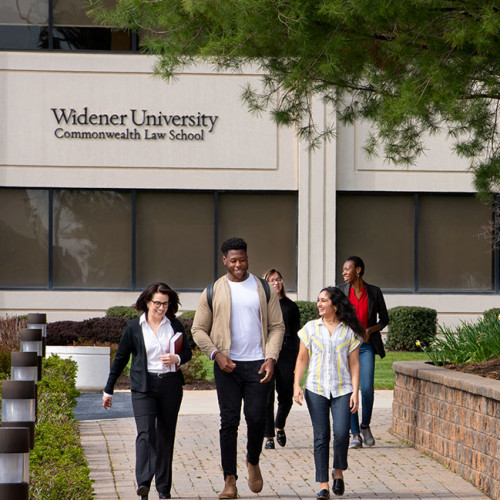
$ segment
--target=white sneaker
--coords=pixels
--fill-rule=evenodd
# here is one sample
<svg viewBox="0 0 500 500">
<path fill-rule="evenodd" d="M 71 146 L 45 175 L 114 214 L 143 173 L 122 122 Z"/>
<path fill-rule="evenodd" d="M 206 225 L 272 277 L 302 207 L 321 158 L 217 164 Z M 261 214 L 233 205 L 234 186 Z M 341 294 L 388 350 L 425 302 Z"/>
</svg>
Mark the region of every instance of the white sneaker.
<svg viewBox="0 0 500 500">
<path fill-rule="evenodd" d="M 353 437 L 352 435 L 351 441 L 349 447 L 351 449 L 355 449 L 362 448 L 363 446 L 362 439 L 360 435 L 354 435 Z"/>
<path fill-rule="evenodd" d="M 375 440 L 373 436 L 369 427 L 365 428 L 361 427 L 360 430 L 362 438 L 365 444 L 365 446 L 370 447 L 374 446 L 375 442 Z"/>
</svg>

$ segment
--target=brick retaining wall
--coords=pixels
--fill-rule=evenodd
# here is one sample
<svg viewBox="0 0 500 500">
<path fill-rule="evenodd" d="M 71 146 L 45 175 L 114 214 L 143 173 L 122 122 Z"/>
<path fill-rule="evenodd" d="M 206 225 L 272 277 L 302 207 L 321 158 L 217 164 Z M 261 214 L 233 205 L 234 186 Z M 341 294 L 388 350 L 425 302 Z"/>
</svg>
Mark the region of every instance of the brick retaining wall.
<svg viewBox="0 0 500 500">
<path fill-rule="evenodd" d="M 417 361 L 394 363 L 395 379 L 392 428 L 396 435 L 409 442 L 417 449 L 428 454 L 470 481 L 492 499 L 500 499 L 500 381 L 454 371 Z"/>
</svg>

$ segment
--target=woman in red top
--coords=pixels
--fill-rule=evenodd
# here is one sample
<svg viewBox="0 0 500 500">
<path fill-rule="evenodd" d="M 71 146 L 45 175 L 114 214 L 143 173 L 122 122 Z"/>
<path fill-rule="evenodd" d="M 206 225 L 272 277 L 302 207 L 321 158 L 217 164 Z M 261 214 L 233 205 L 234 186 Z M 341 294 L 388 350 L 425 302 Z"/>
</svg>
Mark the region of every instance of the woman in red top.
<svg viewBox="0 0 500 500">
<path fill-rule="evenodd" d="M 386 305 L 380 288 L 369 284 L 363 281 L 365 266 L 363 260 L 356 256 L 352 256 L 345 260 L 342 274 L 345 282 L 337 287 L 349 298 L 356 311 L 356 315 L 365 329 L 365 336 L 359 351 L 360 369 L 360 384 L 362 404 L 362 419 L 360 428 L 358 412 L 351 416 L 351 438 L 350 448 L 360 448 L 364 445 L 370 447 L 374 445 L 375 441 L 370 429 L 370 425 L 374 400 L 374 381 L 375 353 L 382 358 L 386 355 L 380 332 L 389 322 Z"/>
</svg>

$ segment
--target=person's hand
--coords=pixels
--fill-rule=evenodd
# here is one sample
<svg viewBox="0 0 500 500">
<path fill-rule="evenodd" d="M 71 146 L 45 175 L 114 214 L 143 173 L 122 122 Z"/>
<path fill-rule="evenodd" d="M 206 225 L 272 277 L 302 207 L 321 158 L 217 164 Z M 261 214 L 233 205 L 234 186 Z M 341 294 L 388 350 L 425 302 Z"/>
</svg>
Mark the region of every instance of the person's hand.
<svg viewBox="0 0 500 500">
<path fill-rule="evenodd" d="M 358 393 L 354 393 L 354 391 L 351 395 L 350 400 L 350 410 L 353 414 L 357 412 L 359 408 L 359 400 Z"/>
<path fill-rule="evenodd" d="M 259 372 L 258 370 L 259 375 L 265 372 L 267 374 L 261 379 L 260 383 L 265 383 L 269 382 L 272 378 L 274 371 L 274 366 L 275 364 L 273 359 L 269 358 L 261 365 Z"/>
<path fill-rule="evenodd" d="M 179 362 L 179 358 L 178 355 L 169 353 L 165 354 L 159 355 L 159 359 L 161 360 L 162 364 L 164 367 L 177 364 Z"/>
<path fill-rule="evenodd" d="M 103 408 L 107 410 L 107 409 L 112 407 L 112 397 L 104 396 L 103 397 Z"/>
<path fill-rule="evenodd" d="M 294 392 L 293 397 L 296 403 L 302 406 L 303 396 L 303 391 L 299 384 L 298 386 L 294 386 Z"/>
<path fill-rule="evenodd" d="M 215 360 L 221 370 L 227 373 L 231 373 L 236 367 L 236 365 L 231 359 L 220 352 L 216 352 L 218 353 L 215 356 Z"/>
</svg>

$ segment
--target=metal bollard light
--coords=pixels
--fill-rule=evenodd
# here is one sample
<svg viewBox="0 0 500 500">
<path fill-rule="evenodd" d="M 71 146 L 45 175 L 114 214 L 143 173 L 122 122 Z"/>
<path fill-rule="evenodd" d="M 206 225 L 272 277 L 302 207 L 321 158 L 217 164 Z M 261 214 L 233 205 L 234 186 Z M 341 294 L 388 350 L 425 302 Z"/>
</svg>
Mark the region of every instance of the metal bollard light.
<svg viewBox="0 0 500 500">
<path fill-rule="evenodd" d="M 42 329 L 42 356 L 45 357 L 45 352 L 47 332 L 47 319 L 46 314 L 42 313 L 29 313 L 27 320 L 28 325 L 28 329 Z"/>
<path fill-rule="evenodd" d="M 42 376 L 42 354 L 43 350 L 42 329 L 32 329 L 24 328 L 20 330 L 20 352 L 34 352 L 37 354 L 38 372 L 38 380 L 41 380 Z"/>
<path fill-rule="evenodd" d="M 38 357 L 36 352 L 11 352 L 11 379 L 18 381 L 32 381 L 36 384 L 38 384 Z"/>
<path fill-rule="evenodd" d="M 34 429 L 36 418 L 36 387 L 34 382 L 30 381 L 22 381 L 4 380 L 2 383 L 2 427 L 25 427 L 29 428 L 30 448 L 34 447 Z"/>
<path fill-rule="evenodd" d="M 30 437 L 28 428 L 8 427 L 0 427 L 0 498 L 5 499 L 28 500 L 29 496 L 29 465 Z"/>
</svg>

